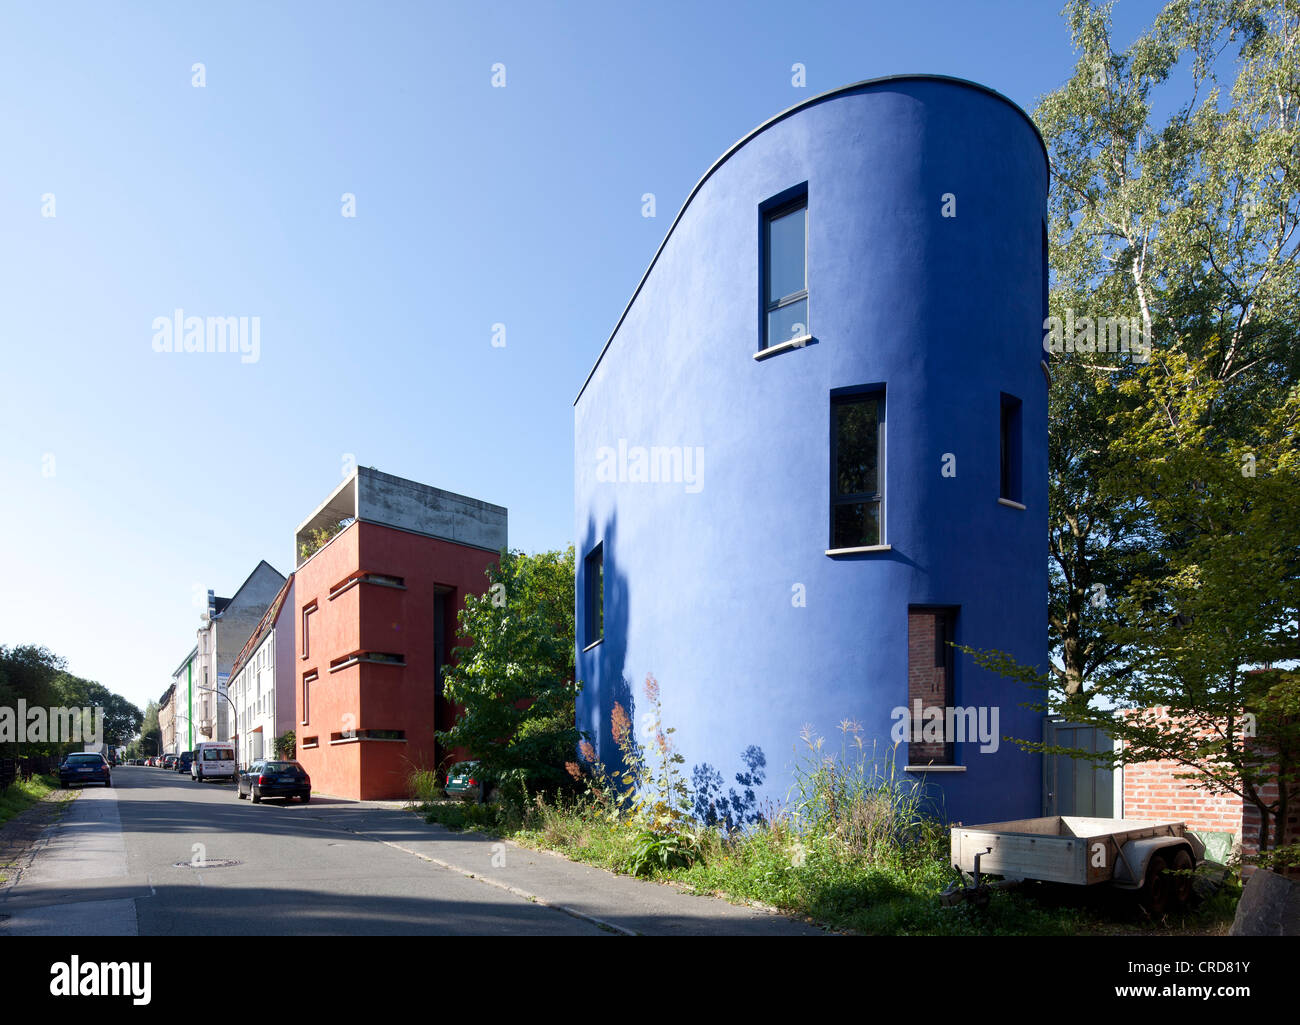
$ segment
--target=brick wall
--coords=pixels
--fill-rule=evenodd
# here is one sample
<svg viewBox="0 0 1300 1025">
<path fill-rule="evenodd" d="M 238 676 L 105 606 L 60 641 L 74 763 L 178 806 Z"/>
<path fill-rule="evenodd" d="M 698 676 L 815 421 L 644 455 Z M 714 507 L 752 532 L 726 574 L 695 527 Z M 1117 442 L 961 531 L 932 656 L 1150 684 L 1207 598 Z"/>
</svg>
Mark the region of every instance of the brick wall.
<svg viewBox="0 0 1300 1025">
<path fill-rule="evenodd" d="M 908 712 L 914 717 L 917 700 L 923 710 L 934 707 L 945 710 L 951 700 L 951 649 L 946 642 L 951 639 L 951 611 L 931 609 L 908 609 Z M 951 746 L 943 742 L 927 742 L 909 739 L 907 761 L 914 765 L 936 764 L 942 765 L 951 763 Z M 918 730 L 920 725 L 912 720 L 912 730 Z"/>
<path fill-rule="evenodd" d="M 1125 765 L 1123 771 L 1123 813 L 1125 818 L 1158 819 L 1169 818 L 1183 821 L 1194 830 L 1228 832 L 1240 839 L 1243 819 L 1242 800 L 1232 795 L 1212 794 L 1192 786 L 1193 781 L 1176 778 L 1188 771 L 1186 767 L 1172 761 L 1160 760 Z"/>
<path fill-rule="evenodd" d="M 1171 818 L 1181 820 L 1194 830 L 1232 833 L 1241 846 L 1243 861 L 1257 854 L 1260 817 L 1258 810 L 1235 795 L 1213 794 L 1193 786 L 1194 781 L 1176 778 L 1190 770 L 1172 761 L 1159 760 L 1125 765 L 1123 771 L 1123 813 L 1125 818 Z M 1288 825 L 1283 838 L 1284 843 L 1300 842 L 1300 801 L 1295 801 L 1289 810 Z M 1276 800 L 1278 793 L 1276 783 L 1260 788 L 1266 803 Z M 1248 876 L 1253 870 L 1253 866 L 1246 865 L 1243 874 Z M 1300 877 L 1300 869 L 1290 873 Z"/>
</svg>

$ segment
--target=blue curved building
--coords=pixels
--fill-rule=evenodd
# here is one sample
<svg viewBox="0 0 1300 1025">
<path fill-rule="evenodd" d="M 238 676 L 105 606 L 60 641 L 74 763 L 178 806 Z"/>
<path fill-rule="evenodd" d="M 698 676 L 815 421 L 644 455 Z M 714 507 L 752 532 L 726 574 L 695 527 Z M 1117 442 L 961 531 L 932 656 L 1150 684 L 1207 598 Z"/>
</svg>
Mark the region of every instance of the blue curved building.
<svg viewBox="0 0 1300 1025">
<path fill-rule="evenodd" d="M 602 762 L 618 762 L 609 721 L 614 702 L 630 705 L 639 729 L 646 707 L 640 681 L 654 673 L 674 743 L 708 802 L 737 821 L 786 796 L 807 725 L 838 750 L 840 722 L 856 722 L 868 750 L 891 751 L 898 770 L 922 780 L 950 820 L 991 821 L 1039 814 L 1042 761 L 1003 738 L 1042 738 L 1042 716 L 1021 706 L 1036 694 L 979 668 L 953 645 L 1001 650 L 1042 669 L 1047 665 L 1047 370 L 1041 345 L 1046 302 L 1047 161 L 1043 142 L 1025 112 L 989 88 L 938 76 L 900 76 L 858 83 L 801 102 L 752 131 L 713 164 L 687 198 L 575 401 L 575 458 L 579 727 L 595 738 Z"/>
</svg>

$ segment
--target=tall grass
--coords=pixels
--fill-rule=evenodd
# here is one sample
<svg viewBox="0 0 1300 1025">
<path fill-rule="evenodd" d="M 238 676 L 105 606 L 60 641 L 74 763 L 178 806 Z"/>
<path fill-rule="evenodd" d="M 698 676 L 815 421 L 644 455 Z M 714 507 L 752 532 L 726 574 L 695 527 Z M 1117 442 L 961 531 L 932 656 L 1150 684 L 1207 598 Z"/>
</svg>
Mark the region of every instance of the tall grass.
<svg viewBox="0 0 1300 1025">
<path fill-rule="evenodd" d="M 841 721 L 839 751 L 831 752 L 822 736 L 816 736 L 811 727 L 805 727 L 800 736 L 802 749 L 796 748 L 794 779 L 788 803 L 792 831 L 802 838 L 829 838 L 839 845 L 844 855 L 875 864 L 892 863 L 913 854 L 931 855 L 947 836 L 942 823 L 931 811 L 931 803 L 923 781 L 899 774 L 896 745 L 882 750 L 874 739 L 869 752 L 864 742 L 862 727 L 852 720 Z"/>
<path fill-rule="evenodd" d="M 413 767 L 407 774 L 406 783 L 408 798 L 415 804 L 424 804 L 441 799 L 446 795 L 436 771 L 431 769 L 421 769 Z"/>
</svg>

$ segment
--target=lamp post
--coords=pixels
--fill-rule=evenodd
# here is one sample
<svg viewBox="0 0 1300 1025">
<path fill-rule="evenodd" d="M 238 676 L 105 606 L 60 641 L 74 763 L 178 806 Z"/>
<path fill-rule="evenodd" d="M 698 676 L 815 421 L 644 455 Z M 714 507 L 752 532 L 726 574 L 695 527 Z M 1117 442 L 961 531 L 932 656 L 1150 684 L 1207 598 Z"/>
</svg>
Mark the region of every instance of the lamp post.
<svg viewBox="0 0 1300 1025">
<path fill-rule="evenodd" d="M 216 694 L 220 697 L 223 697 L 231 707 L 233 732 L 232 737 L 232 745 L 234 746 L 237 756 L 239 751 L 238 712 L 227 692 L 223 692 L 218 689 L 200 686 L 198 686 L 199 691 L 208 691 Z"/>
</svg>

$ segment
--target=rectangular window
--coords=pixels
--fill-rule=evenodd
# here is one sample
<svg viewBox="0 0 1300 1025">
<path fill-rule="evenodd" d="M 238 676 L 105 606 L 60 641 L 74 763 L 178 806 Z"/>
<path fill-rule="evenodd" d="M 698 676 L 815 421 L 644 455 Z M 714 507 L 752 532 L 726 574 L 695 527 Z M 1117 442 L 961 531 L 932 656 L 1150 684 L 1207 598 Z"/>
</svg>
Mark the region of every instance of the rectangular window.
<svg viewBox="0 0 1300 1025">
<path fill-rule="evenodd" d="M 313 670 L 303 675 L 302 686 L 302 725 L 307 725 L 310 720 L 309 714 L 310 708 L 310 686 L 318 677 L 318 672 Z"/>
<path fill-rule="evenodd" d="M 796 199 L 763 213 L 763 272 L 762 293 L 764 305 L 764 330 L 763 349 L 809 335 L 807 268 L 807 192 Z"/>
<path fill-rule="evenodd" d="M 1000 412 L 1000 497 L 1016 503 L 1022 503 L 1022 455 L 1021 400 L 1002 393 Z"/>
<path fill-rule="evenodd" d="M 596 546 L 585 558 L 584 565 L 585 590 L 584 597 L 585 621 L 584 637 L 586 646 L 590 646 L 603 638 L 603 543 Z"/>
<path fill-rule="evenodd" d="M 884 392 L 876 391 L 831 396 L 831 549 L 846 549 L 875 546 L 883 544 L 882 514 L 884 478 Z"/>
<path fill-rule="evenodd" d="M 306 660 L 309 656 L 310 649 L 309 638 L 309 616 L 317 610 L 317 602 L 313 601 L 303 607 L 302 616 L 302 650 L 301 657 Z"/>
<path fill-rule="evenodd" d="M 953 691 L 954 648 L 956 610 L 951 608 L 908 608 L 908 701 L 907 762 L 911 765 L 954 765 L 953 738 L 946 733 L 947 709 L 954 706 Z M 927 714 L 928 709 L 938 709 L 937 728 L 933 713 Z"/>
</svg>

